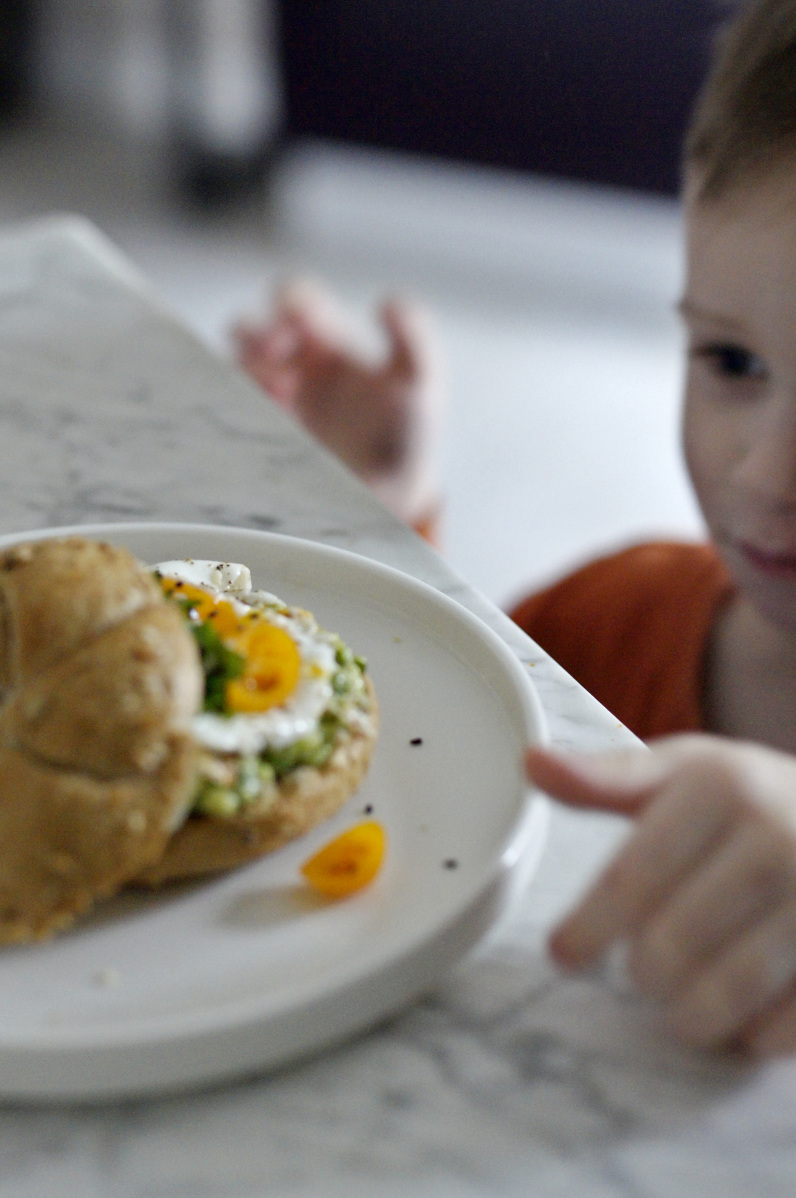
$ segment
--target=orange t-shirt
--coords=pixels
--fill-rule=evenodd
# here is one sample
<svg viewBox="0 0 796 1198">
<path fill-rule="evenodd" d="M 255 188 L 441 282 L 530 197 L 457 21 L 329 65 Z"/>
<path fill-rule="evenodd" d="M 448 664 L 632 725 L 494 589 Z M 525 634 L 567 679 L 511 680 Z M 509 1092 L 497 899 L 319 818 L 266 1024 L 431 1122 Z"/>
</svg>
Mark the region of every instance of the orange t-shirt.
<svg viewBox="0 0 796 1198">
<path fill-rule="evenodd" d="M 509 613 L 515 622 L 627 727 L 643 739 L 677 732 L 704 731 L 703 698 L 705 655 L 717 611 L 733 592 L 732 582 L 713 546 L 665 542 L 640 545 L 592 562 L 551 587 L 522 601 Z"/>
</svg>

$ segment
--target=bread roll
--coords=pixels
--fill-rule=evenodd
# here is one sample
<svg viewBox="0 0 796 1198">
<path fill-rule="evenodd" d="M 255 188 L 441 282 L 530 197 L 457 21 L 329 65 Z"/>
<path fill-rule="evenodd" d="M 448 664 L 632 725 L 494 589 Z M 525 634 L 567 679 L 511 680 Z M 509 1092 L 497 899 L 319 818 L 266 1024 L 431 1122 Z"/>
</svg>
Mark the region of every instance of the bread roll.
<svg viewBox="0 0 796 1198">
<path fill-rule="evenodd" d="M 0 677 L 3 689 L 0 711 L 0 944 L 42 938 L 65 927 L 99 898 L 109 896 L 161 855 L 173 831 L 184 819 L 195 783 L 196 747 L 189 728 L 204 691 L 198 651 L 179 611 L 165 599 L 148 570 L 122 549 L 76 537 L 19 544 L 0 555 Z"/>
</svg>

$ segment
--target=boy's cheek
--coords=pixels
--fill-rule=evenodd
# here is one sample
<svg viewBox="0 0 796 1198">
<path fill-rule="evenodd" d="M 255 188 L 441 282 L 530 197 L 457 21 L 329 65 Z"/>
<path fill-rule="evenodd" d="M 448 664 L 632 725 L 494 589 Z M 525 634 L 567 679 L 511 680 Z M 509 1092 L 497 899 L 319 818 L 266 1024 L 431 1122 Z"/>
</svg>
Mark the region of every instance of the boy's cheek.
<svg viewBox="0 0 796 1198">
<path fill-rule="evenodd" d="M 686 467 L 693 487 L 704 516 L 710 527 L 711 501 L 716 487 L 723 481 L 722 476 L 726 470 L 725 461 L 731 457 L 727 443 L 727 431 L 710 411 L 710 406 L 690 382 L 686 392 L 682 425 L 682 441 Z"/>
<path fill-rule="evenodd" d="M 726 401 L 706 393 L 708 389 L 703 386 L 689 385 L 686 392 L 682 424 L 682 444 L 686 467 L 703 515 L 711 532 L 715 533 L 716 520 L 723 524 L 728 502 L 735 513 L 745 491 L 742 476 L 748 448 L 749 430 L 746 426 L 748 417 L 728 406 Z"/>
</svg>

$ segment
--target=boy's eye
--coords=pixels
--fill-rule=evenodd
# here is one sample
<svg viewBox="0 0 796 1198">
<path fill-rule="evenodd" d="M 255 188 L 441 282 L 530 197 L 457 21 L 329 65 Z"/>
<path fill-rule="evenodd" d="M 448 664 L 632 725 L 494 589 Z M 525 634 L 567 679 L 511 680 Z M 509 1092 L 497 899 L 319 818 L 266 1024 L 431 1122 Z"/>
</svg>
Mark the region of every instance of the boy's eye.
<svg viewBox="0 0 796 1198">
<path fill-rule="evenodd" d="M 695 356 L 706 361 L 716 374 L 733 379 L 763 379 L 766 374 L 766 367 L 762 358 L 740 346 L 731 344 L 716 343 L 698 347 L 695 352 Z"/>
</svg>

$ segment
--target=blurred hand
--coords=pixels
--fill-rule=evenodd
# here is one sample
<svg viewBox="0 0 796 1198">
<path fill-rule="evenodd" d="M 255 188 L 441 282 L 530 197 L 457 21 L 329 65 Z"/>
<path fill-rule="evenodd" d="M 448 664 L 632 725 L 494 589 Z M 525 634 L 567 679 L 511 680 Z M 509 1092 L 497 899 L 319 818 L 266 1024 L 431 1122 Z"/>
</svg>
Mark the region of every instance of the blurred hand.
<svg viewBox="0 0 796 1198">
<path fill-rule="evenodd" d="M 372 487 L 399 517 L 411 523 L 423 517 L 439 500 L 437 461 L 444 394 L 438 351 L 427 314 L 419 308 L 394 298 L 383 305 L 378 317 L 389 341 L 385 361 L 371 364 L 352 348 L 351 321 L 327 292 L 313 282 L 298 279 L 284 286 L 277 296 L 272 319 L 260 324 L 239 324 L 232 333 L 240 366 L 345 464 Z"/>
<path fill-rule="evenodd" d="M 527 776 L 542 789 L 573 806 L 626 814 L 637 821 L 631 836 L 609 867 L 552 935 L 549 947 L 557 963 L 575 970 L 596 963 L 614 942 L 628 944 L 630 973 L 640 992 L 659 1000 L 671 1029 L 683 1042 L 695 1046 L 739 1046 L 759 1055 L 796 1052 L 796 759 L 768 748 L 705 736 L 680 736 L 657 741 L 649 751 L 643 748 L 585 756 L 560 756 L 538 748 L 527 752 Z"/>
</svg>

